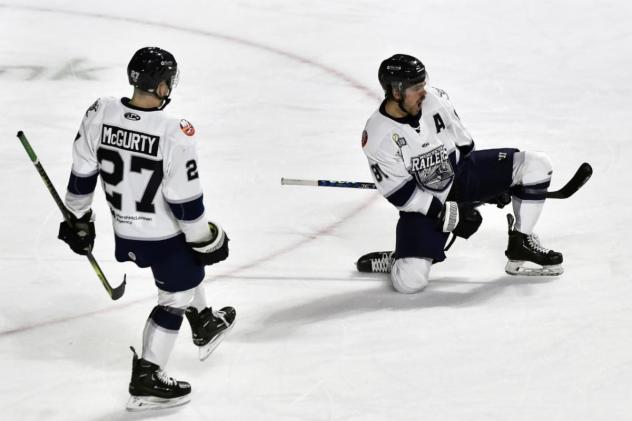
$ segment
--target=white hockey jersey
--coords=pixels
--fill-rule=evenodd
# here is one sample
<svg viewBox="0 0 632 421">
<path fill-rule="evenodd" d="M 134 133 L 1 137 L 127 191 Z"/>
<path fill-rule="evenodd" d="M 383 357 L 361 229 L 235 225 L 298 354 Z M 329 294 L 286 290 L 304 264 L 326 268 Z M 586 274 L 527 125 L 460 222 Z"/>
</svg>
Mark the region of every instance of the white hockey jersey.
<svg viewBox="0 0 632 421">
<path fill-rule="evenodd" d="M 188 121 L 169 117 L 160 109 L 143 109 L 132 106 L 127 98 L 104 97 L 99 99 L 86 111 L 73 146 L 73 163 L 65 203 L 75 216 L 80 217 L 90 209 L 97 180 L 100 174 L 102 183 L 111 212 L 115 234 L 122 239 L 152 241 L 168 239 L 184 233 L 188 242 L 204 241 L 210 238 L 202 200 L 203 196 L 198 173 L 193 126 Z"/>
<path fill-rule="evenodd" d="M 419 120 L 411 116 L 399 119 L 388 116 L 385 111 L 385 101 L 367 121 L 362 138 L 363 150 L 367 158 L 378 191 L 402 212 L 417 212 L 434 217 L 438 215 L 447 197 L 454 178 L 456 166 L 462 153 L 473 150 L 474 142 L 460 120 L 444 91 L 436 88 L 429 88 L 423 101 Z"/>
</svg>

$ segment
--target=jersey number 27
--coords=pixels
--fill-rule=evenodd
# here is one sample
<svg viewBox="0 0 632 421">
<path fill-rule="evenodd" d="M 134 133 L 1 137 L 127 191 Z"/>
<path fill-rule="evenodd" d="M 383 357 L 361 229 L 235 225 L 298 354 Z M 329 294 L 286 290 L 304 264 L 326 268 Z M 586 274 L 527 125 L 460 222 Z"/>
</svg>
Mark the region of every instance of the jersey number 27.
<svg viewBox="0 0 632 421">
<path fill-rule="evenodd" d="M 130 171 L 140 173 L 144 169 L 152 172 L 146 187 L 140 201 L 136 201 L 136 208 L 137 212 L 155 213 L 155 209 L 153 201 L 163 178 L 162 160 L 152 160 L 132 154 L 130 164 Z M 101 165 L 100 172 L 103 182 L 115 187 L 124 179 L 124 163 L 120 154 L 116 151 L 110 149 L 100 148 L 97 151 L 97 159 L 100 164 L 105 160 L 110 162 L 113 166 L 112 172 L 105 172 Z M 116 209 L 122 210 L 122 195 L 114 191 L 111 193 L 105 192 L 107 201 Z"/>
</svg>

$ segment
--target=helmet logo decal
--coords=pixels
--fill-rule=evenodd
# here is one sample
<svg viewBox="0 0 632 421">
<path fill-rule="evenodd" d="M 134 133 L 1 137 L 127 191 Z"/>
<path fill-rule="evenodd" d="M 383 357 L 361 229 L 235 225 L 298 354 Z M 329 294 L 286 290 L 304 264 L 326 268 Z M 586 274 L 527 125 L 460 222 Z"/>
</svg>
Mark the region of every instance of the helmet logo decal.
<svg viewBox="0 0 632 421">
<path fill-rule="evenodd" d="M 183 133 L 188 136 L 193 136 L 195 133 L 195 129 L 191 123 L 184 119 L 180 119 L 180 127 Z"/>
</svg>

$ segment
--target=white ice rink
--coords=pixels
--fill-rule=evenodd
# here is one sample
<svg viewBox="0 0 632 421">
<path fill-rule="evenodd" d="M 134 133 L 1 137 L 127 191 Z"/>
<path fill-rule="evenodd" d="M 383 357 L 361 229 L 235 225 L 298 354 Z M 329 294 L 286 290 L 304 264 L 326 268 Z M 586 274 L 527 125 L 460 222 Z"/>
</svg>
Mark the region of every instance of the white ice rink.
<svg viewBox="0 0 632 421">
<path fill-rule="evenodd" d="M 0 420 L 296 420 L 583 421 L 632 419 L 632 211 L 630 157 L 632 150 L 632 3 L 626 0 L 518 0 L 294 1 L 288 0 L 146 1 L 0 1 Z M 60 214 L 14 134 L 24 130 L 58 190 L 65 191 L 71 159 L 71 146 L 83 112 L 99 95 L 129 96 L 125 67 L 135 49 L 154 44 L 175 53 L 182 75 L 168 110 L 196 125 L 207 214 L 224 226 L 232 240 L 229 260 L 207 270 L 207 296 L 213 306 L 233 305 L 237 310 L 237 326 L 207 362 L 199 363 L 186 321 L 168 367 L 169 375 L 192 382 L 192 403 L 178 411 L 132 415 L 125 411 L 132 356 L 129 345 L 140 348 L 142 328 L 156 298 L 150 271 L 114 261 L 110 219 L 100 186 L 96 195 L 97 237 L 94 253 L 113 285 L 128 276 L 127 292 L 121 300 L 110 301 L 88 263 L 56 239 Z M 381 101 L 376 69 L 382 59 L 400 51 L 418 56 L 428 67 L 432 85 L 446 89 L 479 148 L 511 146 L 548 153 L 555 167 L 552 189 L 562 186 L 581 162 L 590 161 L 596 174 L 572 199 L 548 201 L 537 229 L 545 246 L 564 252 L 566 274 L 552 279 L 505 276 L 506 211 L 486 206 L 482 230 L 472 240 L 455 242 L 447 261 L 434 267 L 432 281 L 424 292 L 410 297 L 394 293 L 386 277 L 355 273 L 353 262 L 365 252 L 392 249 L 397 212 L 373 191 L 280 186 L 280 177 L 370 181 L 370 174 L 359 143 L 364 123 Z"/>
</svg>

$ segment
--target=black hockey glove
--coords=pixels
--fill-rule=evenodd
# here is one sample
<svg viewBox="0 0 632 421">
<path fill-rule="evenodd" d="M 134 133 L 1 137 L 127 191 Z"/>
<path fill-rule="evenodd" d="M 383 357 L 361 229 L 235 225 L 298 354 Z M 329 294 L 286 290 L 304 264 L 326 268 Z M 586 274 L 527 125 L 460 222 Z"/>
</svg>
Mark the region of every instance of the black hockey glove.
<svg viewBox="0 0 632 421">
<path fill-rule="evenodd" d="M 221 227 L 209 221 L 208 225 L 211 232 L 211 239 L 205 242 L 191 243 L 187 243 L 191 248 L 199 264 L 204 265 L 211 265 L 224 260 L 228 257 L 229 252 L 228 245 L 229 239 Z"/>
<path fill-rule="evenodd" d="M 451 232 L 456 236 L 467 239 L 477 231 L 482 222 L 482 217 L 476 208 L 470 204 L 447 201 L 444 205 L 443 209 L 439 216 L 438 220 L 440 229 L 444 232 Z"/>
<path fill-rule="evenodd" d="M 72 251 L 80 255 L 87 255 L 88 251 L 92 250 L 94 243 L 96 234 L 91 210 L 90 210 L 78 220 L 71 212 L 70 221 L 64 221 L 60 223 L 58 238 L 68 244 Z"/>
<path fill-rule="evenodd" d="M 505 192 L 500 194 L 485 201 L 485 203 L 497 205 L 496 206 L 501 209 L 505 206 L 511 203 L 511 195 L 509 192 Z"/>
<path fill-rule="evenodd" d="M 479 211 L 471 205 L 467 203 L 458 203 L 459 213 L 459 221 L 452 233 L 457 236 L 467 239 L 477 231 L 482 223 L 482 217 Z"/>
</svg>

